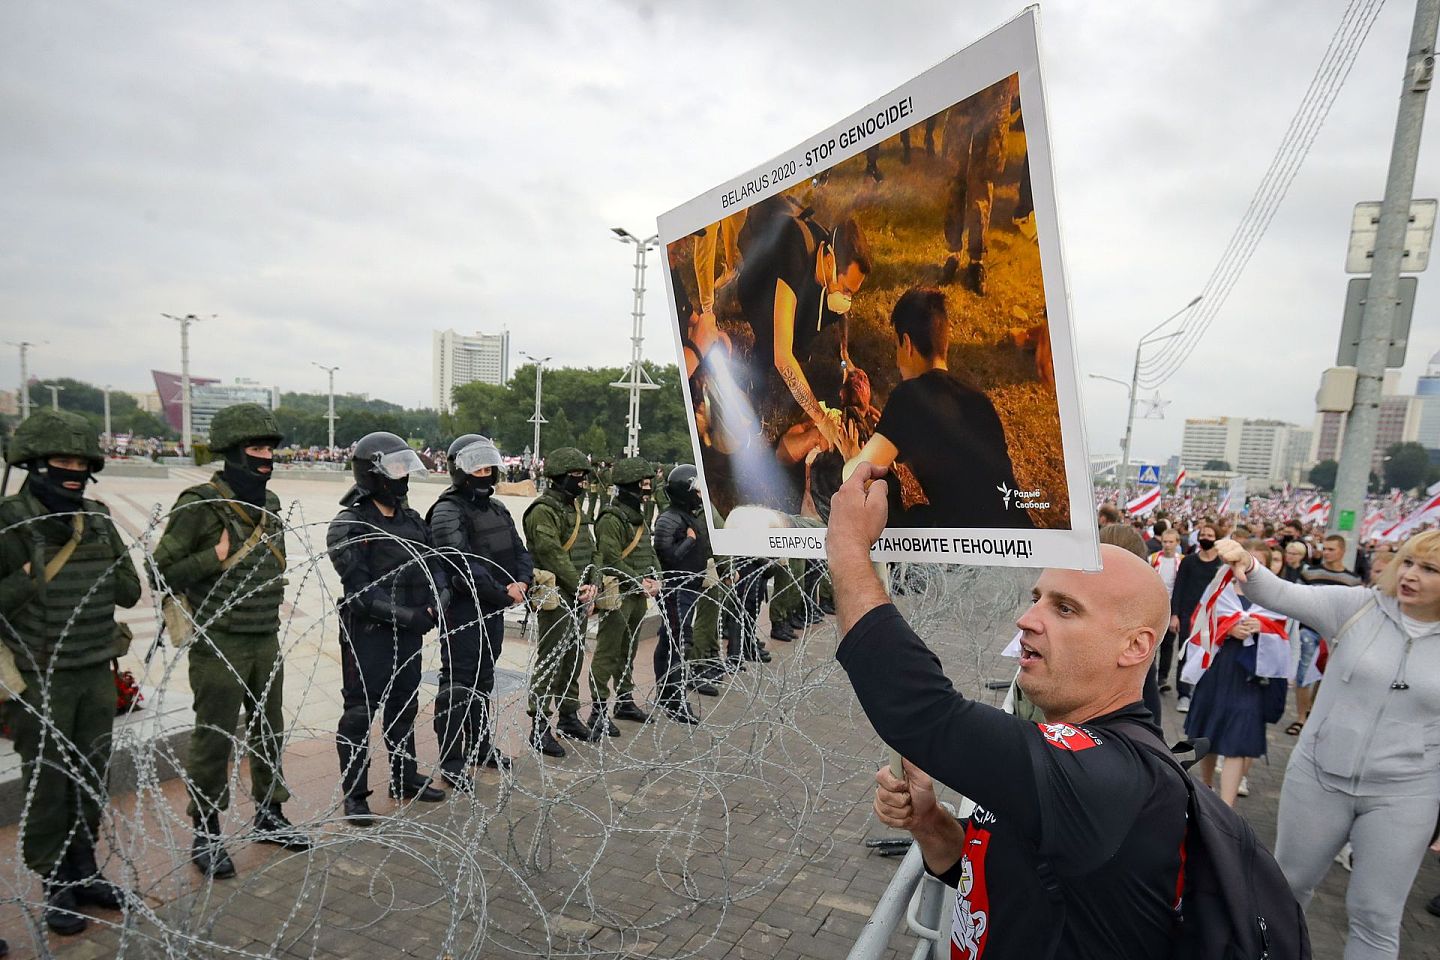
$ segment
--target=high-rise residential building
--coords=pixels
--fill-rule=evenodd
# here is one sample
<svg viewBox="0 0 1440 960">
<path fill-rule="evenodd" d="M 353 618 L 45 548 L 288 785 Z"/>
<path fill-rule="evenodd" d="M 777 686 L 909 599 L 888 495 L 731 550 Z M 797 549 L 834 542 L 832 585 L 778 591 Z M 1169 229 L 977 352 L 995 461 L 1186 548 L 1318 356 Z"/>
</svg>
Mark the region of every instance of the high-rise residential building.
<svg viewBox="0 0 1440 960">
<path fill-rule="evenodd" d="M 1430 357 L 1425 374 L 1417 378 L 1416 395 L 1420 402 L 1420 416 L 1417 432 L 1417 441 L 1429 450 L 1440 450 L 1440 351 Z"/>
<path fill-rule="evenodd" d="M 257 403 L 272 410 L 279 406 L 280 392 L 277 386 L 264 385 L 255 380 L 237 379 L 228 385 L 216 379 L 192 376 L 190 380 L 192 433 L 197 437 L 208 437 L 210 422 L 216 412 L 226 407 L 245 402 Z M 183 430 L 183 404 L 180 374 L 152 371 L 165 420 L 176 430 Z"/>
<path fill-rule="evenodd" d="M 1426 396 L 1399 394 L 1398 389 L 1400 380 L 1399 371 L 1391 370 L 1386 373 L 1383 383 L 1375 443 L 1371 452 L 1372 472 L 1381 472 L 1385 451 L 1394 444 L 1405 442 L 1421 442 L 1420 437 L 1423 414 L 1426 408 Z M 1342 450 L 1347 413 L 1321 412 L 1317 415 L 1310 461 L 1339 460 Z"/>
<path fill-rule="evenodd" d="M 433 331 L 434 405 L 438 411 L 450 412 L 454 410 L 453 392 L 456 387 L 473 382 L 502 385 L 508 381 L 509 339 L 508 330 L 495 334 L 476 333 L 473 337 L 459 334 L 452 330 Z"/>
<path fill-rule="evenodd" d="M 1226 462 L 1236 472 L 1263 481 L 1282 483 L 1293 478 L 1309 453 L 1311 431 L 1277 420 L 1222 417 L 1205 419 L 1187 419 L 1184 428 L 1180 461 L 1190 470 L 1201 470 L 1212 461 Z"/>
</svg>

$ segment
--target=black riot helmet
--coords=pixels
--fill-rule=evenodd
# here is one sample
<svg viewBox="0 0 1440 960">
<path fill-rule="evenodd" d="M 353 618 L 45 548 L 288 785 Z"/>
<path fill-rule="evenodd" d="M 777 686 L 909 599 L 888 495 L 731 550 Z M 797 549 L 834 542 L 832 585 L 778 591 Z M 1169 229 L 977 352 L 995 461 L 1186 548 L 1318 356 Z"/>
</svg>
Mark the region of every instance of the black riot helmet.
<svg viewBox="0 0 1440 960">
<path fill-rule="evenodd" d="M 400 437 L 390 432 L 379 431 L 368 434 L 360 439 L 356 445 L 351 462 L 355 484 L 364 492 L 384 501 L 392 503 L 407 496 L 409 477 L 428 475 L 423 462 L 410 446 Z"/>
<path fill-rule="evenodd" d="M 447 459 L 451 480 L 458 484 L 479 468 L 488 466 L 497 471 L 503 465 L 503 460 L 498 449 L 492 440 L 481 435 L 472 433 L 459 436 L 447 449 Z"/>
<path fill-rule="evenodd" d="M 665 482 L 665 490 L 671 502 L 687 510 L 692 510 L 700 506 L 701 498 L 699 489 L 698 472 L 695 466 L 690 464 L 679 464 L 670 471 Z"/>
</svg>

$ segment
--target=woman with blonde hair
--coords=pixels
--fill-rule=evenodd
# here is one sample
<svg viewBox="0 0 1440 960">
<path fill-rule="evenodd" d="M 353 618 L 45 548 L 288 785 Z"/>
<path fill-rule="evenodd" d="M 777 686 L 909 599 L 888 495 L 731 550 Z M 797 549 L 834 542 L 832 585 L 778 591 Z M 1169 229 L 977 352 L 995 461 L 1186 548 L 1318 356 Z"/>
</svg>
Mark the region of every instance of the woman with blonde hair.
<svg viewBox="0 0 1440 960">
<path fill-rule="evenodd" d="M 1215 547 L 1256 602 L 1312 625 L 1332 641 L 1326 676 L 1290 761 L 1281 793 L 1275 854 L 1299 902 L 1305 906 L 1346 840 L 1353 846 L 1353 869 L 1347 893 L 1348 931 L 1345 960 L 1398 957 L 1401 914 L 1440 813 L 1440 531 L 1416 534 L 1402 546 L 1375 586 L 1304 586 L 1284 582 L 1259 565 L 1243 546 L 1227 539 Z"/>
</svg>

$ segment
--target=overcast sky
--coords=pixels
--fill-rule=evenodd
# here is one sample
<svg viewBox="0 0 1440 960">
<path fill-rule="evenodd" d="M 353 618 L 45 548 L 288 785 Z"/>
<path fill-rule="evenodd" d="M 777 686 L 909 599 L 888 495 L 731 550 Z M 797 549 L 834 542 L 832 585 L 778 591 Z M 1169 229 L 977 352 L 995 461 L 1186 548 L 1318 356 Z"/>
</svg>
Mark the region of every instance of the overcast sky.
<svg viewBox="0 0 1440 960">
<path fill-rule="evenodd" d="M 602 2 L 220 3 L 216 2 L 0 4 L 0 330 L 5 340 L 49 340 L 31 352 L 31 373 L 151 390 L 150 368 L 179 370 L 178 330 L 161 312 L 220 315 L 192 330 L 192 373 L 275 382 L 284 390 L 323 391 L 326 378 L 310 361 L 340 365 L 336 387 L 417 406 L 431 403 L 431 328 L 512 330 L 512 346 L 570 365 L 620 365 L 627 361 L 633 249 L 610 238 L 614 224 L 648 236 L 659 214 L 797 144 L 981 36 L 1023 8 L 1014 2 Z M 1082 370 L 1128 379 L 1135 338 L 1199 292 L 1265 171 L 1346 4 L 1341 0 L 1232 0 L 1194 4 L 1059 2 L 1043 5 L 1041 29 L 1063 235 Z M 1272 416 L 1310 425 L 1318 371 L 1332 363 L 1346 278 L 1342 265 L 1353 203 L 1381 197 L 1413 4 L 1391 0 L 1381 14 L 1304 167 L 1229 303 L 1180 374 L 1164 386 L 1167 421 L 1137 421 L 1136 457 L 1160 458 L 1177 451 L 1186 416 Z M 1083 381 L 1091 452 L 1118 451 L 1126 404 L 1120 386 Z M 1440 344 L 1435 291 L 1422 276 L 1405 388 Z M 658 271 L 652 270 L 649 358 L 674 362 Z M 1416 196 L 1440 193 L 1434 115 L 1423 148 Z M 5 347 L 0 383 L 18 381 L 15 351 Z"/>
</svg>

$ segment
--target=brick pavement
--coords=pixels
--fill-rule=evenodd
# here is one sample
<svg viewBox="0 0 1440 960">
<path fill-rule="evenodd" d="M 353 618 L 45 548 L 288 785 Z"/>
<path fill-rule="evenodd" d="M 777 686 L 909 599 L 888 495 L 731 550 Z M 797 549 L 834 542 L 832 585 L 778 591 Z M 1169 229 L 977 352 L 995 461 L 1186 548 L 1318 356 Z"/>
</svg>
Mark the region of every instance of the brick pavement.
<svg viewBox="0 0 1440 960">
<path fill-rule="evenodd" d="M 179 781 L 149 787 L 119 801 L 117 845 L 139 864 L 148 911 L 130 916 L 127 930 L 95 924 L 84 937 L 49 943 L 63 957 L 155 956 L 418 957 L 572 957 L 831 958 L 844 956 L 898 863 L 866 852 L 863 840 L 884 834 L 870 815 L 871 775 L 885 756 L 832 660 L 837 636 L 828 619 L 795 644 L 778 644 L 773 664 L 755 665 L 729 684 L 721 701 L 694 698 L 706 715 L 701 727 L 689 730 L 664 720 L 643 726 L 622 722 L 624 739 L 577 748 L 557 763 L 524 752 L 511 776 L 484 771 L 475 797 L 400 808 L 377 794 L 375 808 L 392 818 L 369 833 L 337 823 L 333 744 L 325 737 L 291 743 L 286 766 L 298 798 L 290 809 L 313 826 L 321 842 L 313 854 L 297 856 L 254 844 L 234 844 L 239 878 L 204 886 L 184 860 L 189 838 Z M 979 690 L 979 680 L 1007 676 L 1014 667 L 994 655 L 1010 631 L 996 621 L 967 629 L 964 636 L 994 637 L 977 646 L 948 626 L 932 640 L 961 689 Z M 1255 766 L 1242 808 L 1266 843 L 1272 841 L 1280 776 L 1293 739 L 1272 730 L 1272 762 Z M 1440 959 L 1440 921 L 1423 912 L 1424 900 L 1440 891 L 1440 862 L 1429 856 L 1408 903 L 1403 956 Z M 1346 873 L 1336 866 L 1318 894 L 1311 913 L 1316 958 L 1340 958 Z M 14 904 L 0 907 L 0 925 L 18 958 L 38 955 Z M 0 832 L 10 865 L 0 875 L 0 894 L 39 895 L 14 863 L 14 829 Z M 520 750 L 524 709 L 512 693 L 501 718 L 510 749 Z M 241 833 L 251 807 L 243 799 L 229 815 L 229 829 Z M 648 643 L 637 656 L 640 689 L 648 690 Z M 890 956 L 908 956 L 912 940 L 895 938 Z M 435 755 L 422 715 L 421 758 Z"/>
</svg>

